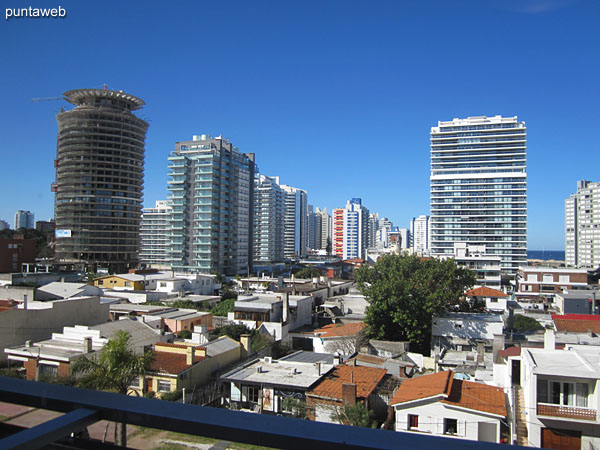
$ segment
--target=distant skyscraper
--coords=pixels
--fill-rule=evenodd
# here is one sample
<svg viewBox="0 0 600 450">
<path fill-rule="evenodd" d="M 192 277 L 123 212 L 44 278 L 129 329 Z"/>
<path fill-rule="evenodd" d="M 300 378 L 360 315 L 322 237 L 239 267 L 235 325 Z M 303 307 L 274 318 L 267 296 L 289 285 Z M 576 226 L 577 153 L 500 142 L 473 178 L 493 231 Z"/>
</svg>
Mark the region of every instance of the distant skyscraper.
<svg viewBox="0 0 600 450">
<path fill-rule="evenodd" d="M 308 205 L 308 248 L 312 250 L 319 250 L 321 247 L 321 215 L 314 211 L 314 205 Z"/>
<path fill-rule="evenodd" d="M 284 257 L 289 258 L 302 257 L 306 256 L 308 233 L 307 194 L 304 190 L 286 185 L 280 185 L 284 193 Z"/>
<path fill-rule="evenodd" d="M 280 262 L 284 260 L 284 193 L 279 184 L 279 177 L 270 177 L 263 175 L 257 175 L 255 178 L 255 196 L 253 258 L 254 262 L 263 263 Z"/>
<path fill-rule="evenodd" d="M 15 213 L 14 228 L 16 231 L 20 228 L 31 229 L 35 228 L 34 216 L 33 212 L 20 210 Z"/>
<path fill-rule="evenodd" d="M 577 192 L 565 200 L 565 260 L 567 266 L 586 268 L 595 268 L 600 267 L 600 182 L 591 182 L 583 180 L 578 182 Z"/>
<path fill-rule="evenodd" d="M 331 254 L 332 248 L 332 217 L 328 213 L 326 207 L 321 210 L 318 207 L 315 213 L 321 216 L 321 221 L 320 219 L 321 226 L 321 230 L 320 234 L 321 238 L 320 250 L 328 250 L 329 254 Z"/>
<path fill-rule="evenodd" d="M 160 266 L 164 267 L 170 265 L 169 255 L 170 231 L 171 208 L 168 204 L 168 200 L 160 200 L 155 202 L 155 208 L 144 208 L 142 214 L 140 236 L 141 245 L 140 252 L 140 262 L 149 266 Z"/>
<path fill-rule="evenodd" d="M 527 186 L 526 159 L 526 124 L 515 117 L 484 116 L 441 122 L 431 129 L 431 249 L 434 255 L 452 255 L 454 243 L 465 242 L 471 245 L 485 245 L 487 255 L 501 256 L 503 272 L 515 273 L 520 265 L 525 264 L 527 259 Z"/>
<path fill-rule="evenodd" d="M 6 221 L 2 220 L 0 220 L 0 230 L 10 229 L 10 225 Z"/>
<path fill-rule="evenodd" d="M 363 206 L 360 198 L 353 198 L 347 202 L 345 208 L 334 209 L 333 214 L 333 253 L 338 256 L 344 259 L 365 258 L 365 251 L 367 247 L 368 233 L 368 224 L 369 212 L 367 208 Z"/>
<path fill-rule="evenodd" d="M 430 250 L 431 229 L 430 228 L 430 217 L 426 215 L 422 215 L 418 217 L 410 220 L 410 233 L 409 237 L 410 243 L 410 247 L 416 252 L 423 254 L 428 254 Z"/>
<path fill-rule="evenodd" d="M 225 137 L 195 136 L 192 141 L 176 142 L 174 151 L 169 155 L 168 201 L 172 209 L 169 256 L 172 267 L 180 270 L 223 273 L 229 275 L 246 273 L 252 264 L 252 255 L 254 192 L 253 185 L 256 168 L 253 153 L 242 154 Z"/>
<path fill-rule="evenodd" d="M 55 192 L 56 258 L 57 262 L 85 266 L 93 265 L 107 268 L 111 271 L 123 271 L 138 264 L 140 222 L 141 218 L 144 166 L 145 137 L 148 123 L 131 113 L 145 106 L 144 102 L 138 98 L 121 91 L 93 89 L 79 89 L 66 92 L 63 97 L 76 108 L 58 114 L 58 144 L 56 166 L 56 181 L 52 188 Z"/>
</svg>

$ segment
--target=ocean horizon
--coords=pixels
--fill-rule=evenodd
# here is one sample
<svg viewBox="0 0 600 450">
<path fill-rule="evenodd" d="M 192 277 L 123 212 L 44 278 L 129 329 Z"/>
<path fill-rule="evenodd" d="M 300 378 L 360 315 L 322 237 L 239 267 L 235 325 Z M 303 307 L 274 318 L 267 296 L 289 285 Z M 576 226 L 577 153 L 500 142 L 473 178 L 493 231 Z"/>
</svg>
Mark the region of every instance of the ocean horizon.
<svg viewBox="0 0 600 450">
<path fill-rule="evenodd" d="M 565 250 L 527 250 L 527 258 L 530 259 L 550 260 L 554 260 L 565 261 Z"/>
</svg>

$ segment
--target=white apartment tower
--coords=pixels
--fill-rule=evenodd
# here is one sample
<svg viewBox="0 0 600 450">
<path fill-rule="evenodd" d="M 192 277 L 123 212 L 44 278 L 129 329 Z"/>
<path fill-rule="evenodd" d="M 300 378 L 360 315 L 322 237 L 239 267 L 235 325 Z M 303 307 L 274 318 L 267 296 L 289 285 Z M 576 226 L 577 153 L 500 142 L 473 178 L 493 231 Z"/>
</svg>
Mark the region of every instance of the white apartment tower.
<svg viewBox="0 0 600 450">
<path fill-rule="evenodd" d="M 452 255 L 454 243 L 465 242 L 471 245 L 485 245 L 487 255 L 501 257 L 501 267 L 503 272 L 515 274 L 519 266 L 526 264 L 527 236 L 527 184 L 526 161 L 526 125 L 516 117 L 503 117 L 498 115 L 493 117 L 471 117 L 438 122 L 438 126 L 431 129 L 431 250 L 434 255 Z"/>
<path fill-rule="evenodd" d="M 431 236 L 430 223 L 430 217 L 426 215 L 420 215 L 419 217 L 411 219 L 410 224 L 410 233 L 409 237 L 410 241 L 410 247 L 415 252 L 422 254 L 428 254 L 431 246 L 430 240 Z"/>
<path fill-rule="evenodd" d="M 326 208 L 321 209 L 317 208 L 315 213 L 321 216 L 320 224 L 321 222 L 321 229 L 320 236 L 321 240 L 320 245 L 320 249 L 325 250 L 329 247 L 329 253 L 331 253 L 332 243 L 332 217 L 328 213 Z"/>
<path fill-rule="evenodd" d="M 279 185 L 284 192 L 284 257 L 288 258 L 305 257 L 308 241 L 308 233 L 307 194 L 304 190 L 286 185 Z"/>
<path fill-rule="evenodd" d="M 169 266 L 169 252 L 171 207 L 169 205 L 167 200 L 160 200 L 155 202 L 155 208 L 144 208 L 142 211 L 140 234 L 140 251 L 139 255 L 140 263 L 150 266 L 160 267 Z"/>
<path fill-rule="evenodd" d="M 253 183 L 256 169 L 253 153 L 241 153 L 227 138 L 198 135 L 190 141 L 177 142 L 169 157 L 168 201 L 172 209 L 169 253 L 171 266 L 177 270 L 206 273 L 214 272 L 231 275 L 247 273 L 252 264 L 252 255 L 254 195 Z"/>
<path fill-rule="evenodd" d="M 255 198 L 253 260 L 258 263 L 265 263 L 280 262 L 284 260 L 284 198 L 285 194 L 279 184 L 279 177 L 269 177 L 261 174 L 255 177 Z"/>
<path fill-rule="evenodd" d="M 578 191 L 565 200 L 565 260 L 567 266 L 586 268 L 595 268 L 600 267 L 600 182 L 578 181 Z"/>
</svg>

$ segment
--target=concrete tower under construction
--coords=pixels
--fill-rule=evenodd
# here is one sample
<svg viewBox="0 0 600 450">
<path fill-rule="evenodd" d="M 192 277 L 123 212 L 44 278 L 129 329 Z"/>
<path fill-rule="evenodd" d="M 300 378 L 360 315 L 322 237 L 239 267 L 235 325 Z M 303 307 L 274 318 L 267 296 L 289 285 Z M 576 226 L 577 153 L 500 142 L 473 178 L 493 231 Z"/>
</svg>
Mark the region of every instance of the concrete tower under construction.
<svg viewBox="0 0 600 450">
<path fill-rule="evenodd" d="M 56 180 L 52 187 L 55 192 L 56 250 L 56 261 L 60 264 L 72 265 L 76 267 L 105 268 L 112 272 L 125 270 L 136 265 L 138 261 L 139 239 L 143 184 L 145 139 L 148 123 L 132 113 L 146 105 L 141 99 L 121 91 L 94 89 L 78 89 L 65 92 L 64 99 L 73 104 L 76 108 L 57 114 L 58 136 L 56 167 Z"/>
</svg>

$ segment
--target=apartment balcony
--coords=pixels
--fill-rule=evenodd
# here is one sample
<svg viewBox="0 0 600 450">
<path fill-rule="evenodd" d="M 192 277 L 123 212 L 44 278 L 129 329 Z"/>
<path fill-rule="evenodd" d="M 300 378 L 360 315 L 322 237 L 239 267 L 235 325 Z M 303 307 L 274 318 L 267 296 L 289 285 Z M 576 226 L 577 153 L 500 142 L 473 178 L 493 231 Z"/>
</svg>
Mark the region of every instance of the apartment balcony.
<svg viewBox="0 0 600 450">
<path fill-rule="evenodd" d="M 596 409 L 583 407 L 557 405 L 553 404 L 539 403 L 537 405 L 537 412 L 538 416 L 544 416 L 591 421 L 596 421 L 597 413 Z"/>
</svg>

